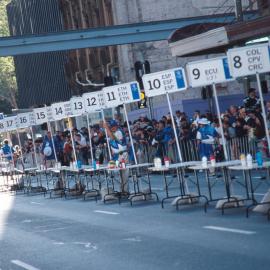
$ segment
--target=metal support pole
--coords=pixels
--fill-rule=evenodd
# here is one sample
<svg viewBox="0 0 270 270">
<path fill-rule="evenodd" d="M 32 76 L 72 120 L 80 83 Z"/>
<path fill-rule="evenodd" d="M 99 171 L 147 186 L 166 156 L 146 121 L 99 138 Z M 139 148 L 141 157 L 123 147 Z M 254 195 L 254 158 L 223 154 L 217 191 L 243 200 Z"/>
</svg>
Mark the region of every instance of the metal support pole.
<svg viewBox="0 0 270 270">
<path fill-rule="evenodd" d="M 134 145 L 134 143 L 130 127 L 128 119 L 128 116 L 126 108 L 126 104 L 123 104 L 123 105 L 125 116 L 127 123 L 128 130 L 129 132 L 131 145 L 134 157 L 134 160 L 136 165 L 138 164 L 135 150 Z"/>
<path fill-rule="evenodd" d="M 72 130 L 69 126 L 69 132 L 70 130 L 72 144 L 74 156 L 76 164 L 77 166 L 77 156 L 75 146 L 74 140 L 72 132 Z"/>
<path fill-rule="evenodd" d="M 88 133 L 89 137 L 89 141 L 90 149 L 92 160 L 92 166 L 94 161 L 93 148 L 92 142 L 91 138 L 92 140 L 91 135 L 91 131 L 89 118 L 89 114 L 85 115 L 87 116 Z"/>
<path fill-rule="evenodd" d="M 180 162 L 182 162 L 183 161 L 180 148 L 179 142 L 177 134 L 177 132 L 174 120 L 171 104 L 170 100 L 169 93 L 166 93 L 167 100 L 168 104 L 171 117 L 172 124 L 173 126 L 174 134 L 175 136 L 177 149 Z"/>
<path fill-rule="evenodd" d="M 264 104 L 264 100 L 262 92 L 261 82 L 260 81 L 260 77 L 259 73 L 256 73 L 257 85 L 258 85 L 259 97 L 260 97 L 262 113 L 264 122 L 265 129 L 266 135 L 268 146 L 269 152 L 270 150 L 270 139 L 267 123 L 267 118 Z"/>
<path fill-rule="evenodd" d="M 8 132 L 9 142 L 10 140 L 10 147 L 9 145 L 11 153 L 11 159 L 14 167 L 15 169 L 14 155 L 13 157 L 12 148 L 13 150 L 12 144 L 13 146 L 12 142 L 10 132 Z"/>
<path fill-rule="evenodd" d="M 22 146 L 20 136 L 18 129 L 16 129 L 18 140 L 21 153 L 21 156 L 23 168 L 24 168 L 24 159 Z"/>
<path fill-rule="evenodd" d="M 37 156 L 35 143 L 33 129 L 31 125 L 30 129 L 33 143 L 34 150 L 34 154 L 36 165 L 37 168 L 38 166 Z"/>
<path fill-rule="evenodd" d="M 235 0 L 235 10 L 236 18 L 238 22 L 242 22 L 243 20 L 243 13 L 242 0 Z"/>
<path fill-rule="evenodd" d="M 51 125 L 49 121 L 47 124 L 48 125 L 48 129 L 51 133 L 52 142 L 54 154 L 55 156 L 56 163 L 58 163 L 58 161 L 55 145 L 53 135 Z"/>
<path fill-rule="evenodd" d="M 217 95 L 216 86 L 215 84 L 212 84 L 213 88 L 213 90 L 215 101 L 217 112 L 217 114 L 219 122 L 221 133 L 222 140 L 224 152 L 225 158 L 227 162 L 228 160 L 228 156 L 226 142 L 224 134 L 224 131 L 221 117 L 219 104 Z"/>
<path fill-rule="evenodd" d="M 112 158 L 111 151 L 109 143 L 109 139 L 108 136 L 107 131 L 105 128 L 105 132 L 107 143 L 107 144 L 109 155 L 110 161 Z M 102 118 L 102 119 L 105 124 L 105 119 L 104 110 L 103 109 L 101 110 Z"/>
</svg>

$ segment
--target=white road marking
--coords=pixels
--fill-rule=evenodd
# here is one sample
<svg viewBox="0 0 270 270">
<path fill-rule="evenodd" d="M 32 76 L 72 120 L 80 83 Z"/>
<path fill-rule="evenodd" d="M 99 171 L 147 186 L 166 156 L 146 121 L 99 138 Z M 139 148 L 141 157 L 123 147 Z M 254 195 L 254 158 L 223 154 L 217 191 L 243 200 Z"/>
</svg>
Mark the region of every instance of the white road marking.
<svg viewBox="0 0 270 270">
<path fill-rule="evenodd" d="M 266 194 L 258 193 L 254 193 L 255 196 L 264 196 Z M 251 193 L 250 192 L 250 194 L 251 194 Z"/>
<path fill-rule="evenodd" d="M 93 211 L 96 213 L 99 213 L 111 215 L 118 215 L 121 213 L 113 212 L 106 211 L 98 210 Z"/>
<path fill-rule="evenodd" d="M 45 233 L 53 231 L 62 230 L 64 230 L 71 227 L 60 227 L 61 228 L 46 229 L 48 230 L 35 231 L 38 232 Z"/>
<path fill-rule="evenodd" d="M 73 242 L 73 244 L 79 245 L 83 245 L 86 249 L 92 248 L 90 249 L 97 250 L 97 246 L 89 242 Z"/>
<path fill-rule="evenodd" d="M 122 239 L 125 241 L 138 242 L 142 242 L 142 240 L 138 237 L 134 237 L 136 238 L 130 238 Z"/>
<path fill-rule="evenodd" d="M 54 245 L 64 245 L 66 243 L 62 242 L 53 242 Z"/>
<path fill-rule="evenodd" d="M 33 221 L 31 220 L 23 220 L 22 223 L 31 223 Z"/>
<path fill-rule="evenodd" d="M 31 204 L 42 205 L 43 205 L 43 203 L 33 202 L 31 202 Z"/>
<path fill-rule="evenodd" d="M 202 228 L 207 229 L 221 231 L 225 232 L 229 232 L 241 234 L 250 235 L 256 234 L 256 232 L 254 231 L 241 230 L 237 229 L 229 228 L 214 226 L 205 226 Z"/>
<path fill-rule="evenodd" d="M 39 270 L 39 269 L 30 265 L 19 260 L 12 260 L 11 262 L 14 264 L 19 266 L 25 269 L 30 270 Z"/>
</svg>

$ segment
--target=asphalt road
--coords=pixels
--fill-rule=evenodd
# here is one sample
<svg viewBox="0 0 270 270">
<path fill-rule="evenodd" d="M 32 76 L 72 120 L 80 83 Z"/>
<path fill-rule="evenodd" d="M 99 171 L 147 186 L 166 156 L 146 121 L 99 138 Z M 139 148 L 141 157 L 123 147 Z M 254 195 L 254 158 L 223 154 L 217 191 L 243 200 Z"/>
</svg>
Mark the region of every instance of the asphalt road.
<svg viewBox="0 0 270 270">
<path fill-rule="evenodd" d="M 89 201 L 85 202 L 80 199 L 51 199 L 40 196 L 12 195 L 0 192 L 0 270 L 18 269 L 39 270 L 85 270 L 113 269 L 146 270 L 177 269 L 186 270 L 209 269 L 226 270 L 247 270 L 251 269 L 270 270 L 269 250 L 270 246 L 270 225 L 265 216 L 254 214 L 246 220 L 243 209 L 227 210 L 225 216 L 221 216 L 220 211 L 216 210 L 213 204 L 206 215 L 200 205 L 194 205 L 181 208 L 178 212 L 169 203 L 163 210 L 157 202 L 136 203 L 132 208 L 129 203 L 115 204 L 104 204 L 100 202 Z"/>
</svg>

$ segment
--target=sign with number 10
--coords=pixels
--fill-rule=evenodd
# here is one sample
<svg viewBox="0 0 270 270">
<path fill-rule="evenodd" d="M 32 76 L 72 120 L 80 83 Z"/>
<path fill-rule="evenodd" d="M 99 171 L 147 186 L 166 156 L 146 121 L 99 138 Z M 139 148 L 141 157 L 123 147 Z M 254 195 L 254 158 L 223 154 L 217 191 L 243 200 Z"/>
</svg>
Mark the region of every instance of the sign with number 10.
<svg viewBox="0 0 270 270">
<path fill-rule="evenodd" d="M 184 69 L 182 68 L 176 68 L 178 69 L 174 69 L 155 73 L 150 74 L 146 74 L 143 76 L 143 80 L 144 88 L 146 96 L 151 97 L 161 95 L 168 93 L 178 92 L 179 91 L 186 90 L 187 86 L 186 78 Z"/>
</svg>

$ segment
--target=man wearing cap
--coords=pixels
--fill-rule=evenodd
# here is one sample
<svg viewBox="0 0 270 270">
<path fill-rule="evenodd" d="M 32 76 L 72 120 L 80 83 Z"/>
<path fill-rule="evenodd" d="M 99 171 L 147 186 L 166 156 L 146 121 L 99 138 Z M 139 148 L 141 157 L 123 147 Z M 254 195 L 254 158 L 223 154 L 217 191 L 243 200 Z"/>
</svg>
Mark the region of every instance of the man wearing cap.
<svg viewBox="0 0 270 270">
<path fill-rule="evenodd" d="M 206 157 L 209 159 L 210 157 L 213 153 L 213 145 L 215 141 L 215 137 L 216 139 L 218 136 L 218 134 L 216 130 L 211 126 L 209 120 L 208 122 L 207 118 L 202 118 L 198 120 L 199 128 L 197 132 L 198 148 L 200 156 L 200 158 L 205 157 Z"/>
<path fill-rule="evenodd" d="M 252 88 L 251 87 L 248 91 L 248 95 L 243 101 L 244 105 L 246 109 L 255 110 L 258 105 L 260 106 L 260 100 L 256 95 L 256 89 Z"/>
<path fill-rule="evenodd" d="M 109 122 L 110 128 L 106 122 L 103 125 L 104 127 L 107 131 L 108 137 L 110 138 L 110 142 L 109 142 L 112 155 L 112 159 L 116 161 L 117 159 L 120 163 L 123 162 L 128 163 L 128 158 L 127 143 L 125 135 L 122 129 L 120 128 L 115 120 L 112 120 Z M 128 183 L 128 170 L 122 170 L 120 171 L 121 183 L 121 192 L 126 194 L 129 192 Z"/>
</svg>

